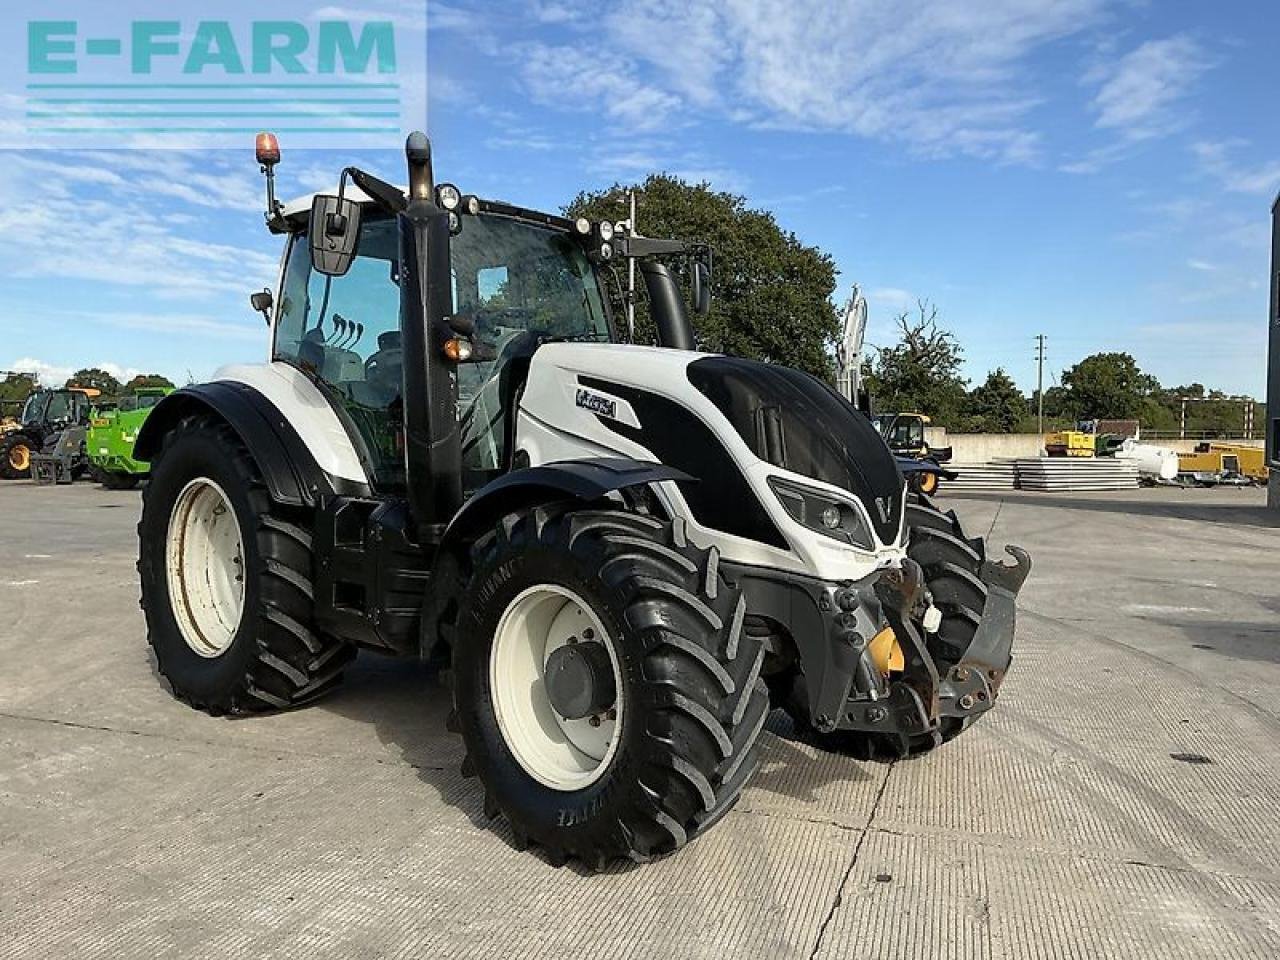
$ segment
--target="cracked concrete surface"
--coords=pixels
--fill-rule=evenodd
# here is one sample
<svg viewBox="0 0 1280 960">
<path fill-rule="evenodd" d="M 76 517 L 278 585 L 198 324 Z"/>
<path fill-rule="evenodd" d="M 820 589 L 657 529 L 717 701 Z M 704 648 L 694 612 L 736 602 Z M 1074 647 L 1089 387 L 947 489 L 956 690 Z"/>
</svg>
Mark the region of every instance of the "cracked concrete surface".
<svg viewBox="0 0 1280 960">
<path fill-rule="evenodd" d="M 444 697 L 423 667 L 362 654 L 339 694 L 296 714 L 213 720 L 170 699 L 147 655 L 133 567 L 138 494 L 13 483 L 0 486 L 6 565 L 0 600 L 0 957 L 754 957 L 841 958 L 936 957 L 1272 957 L 1280 955 L 1280 665 L 1279 518 L 1264 511 L 1262 491 L 1142 491 L 1094 495 L 968 494 L 950 500 L 971 529 L 1029 548 L 1036 564 L 1024 593 L 1016 661 L 997 709 L 961 739 L 929 757 L 890 765 L 865 764 L 791 739 L 781 719 L 766 736 L 764 766 L 733 813 L 706 837 L 661 863 L 589 876 L 514 850 L 503 826 L 484 821 L 478 785 L 459 776 L 460 744 L 444 728 Z"/>
</svg>

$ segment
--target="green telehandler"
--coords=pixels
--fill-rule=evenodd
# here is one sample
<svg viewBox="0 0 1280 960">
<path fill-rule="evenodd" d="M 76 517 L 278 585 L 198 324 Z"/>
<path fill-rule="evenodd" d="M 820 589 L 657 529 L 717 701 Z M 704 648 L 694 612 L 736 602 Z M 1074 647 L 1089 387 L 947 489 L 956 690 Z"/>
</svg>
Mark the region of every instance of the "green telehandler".
<svg viewBox="0 0 1280 960">
<path fill-rule="evenodd" d="M 132 489 L 148 475 L 150 465 L 133 457 L 135 441 L 151 410 L 165 397 L 173 392 L 173 388 L 161 387 L 139 388 L 134 396 L 123 397 L 115 404 L 96 408 L 92 413 L 86 441 L 91 476 L 108 489 Z"/>
</svg>

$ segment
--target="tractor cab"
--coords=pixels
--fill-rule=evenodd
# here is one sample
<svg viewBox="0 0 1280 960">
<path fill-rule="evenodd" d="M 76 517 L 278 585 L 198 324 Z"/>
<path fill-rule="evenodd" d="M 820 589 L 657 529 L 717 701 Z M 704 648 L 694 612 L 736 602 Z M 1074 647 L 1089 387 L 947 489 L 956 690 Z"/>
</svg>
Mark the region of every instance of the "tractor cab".
<svg viewBox="0 0 1280 960">
<path fill-rule="evenodd" d="M 507 469 L 509 461 L 508 408 L 522 371 L 537 345 L 553 341 L 610 342 L 616 336 L 597 268 L 603 246 L 606 258 L 613 253 L 608 241 L 600 240 L 598 225 L 576 231 L 572 222 L 468 197 L 469 214 L 450 213 L 447 329 L 442 329 L 437 360 L 451 365 L 456 381 L 464 491 L 475 490 Z M 286 208 L 284 219 L 290 235 L 274 322 L 272 358 L 304 371 L 339 402 L 364 444 L 378 484 L 389 489 L 404 486 L 402 381 L 405 355 L 401 327 L 400 222 L 361 191 L 352 191 L 351 198 L 362 206 L 352 258 L 342 274 L 325 273 L 315 264 L 311 242 L 311 202 L 308 197 Z M 459 196 L 447 184 L 436 191 L 443 199 Z"/>
<path fill-rule="evenodd" d="M 339 409 L 344 424 L 358 439 L 361 459 L 378 491 L 393 492 L 413 487 L 405 478 L 417 449 L 424 474 L 440 476 L 449 508 L 420 506 L 419 515 L 435 514 L 442 522 L 469 495 L 510 470 L 516 462 L 514 411 L 536 349 L 548 343 L 615 343 L 623 339 L 612 316 L 605 284 L 613 260 L 631 257 L 640 262 L 662 344 L 692 348 L 694 337 L 672 274 L 657 258 L 672 255 L 689 257 L 695 308 L 709 309 L 710 255 L 705 246 L 635 236 L 621 224 L 566 218 L 464 194 L 451 184 L 434 184 L 425 137 L 416 163 L 410 156 L 411 183 L 408 192 L 353 167 L 344 171 L 336 195 L 311 195 L 287 204 L 275 204 L 269 153 L 258 152 L 269 183 L 269 226 L 289 238 L 277 297 L 254 294 L 254 305 L 264 310 L 273 327 L 272 359 L 303 371 Z M 425 403 L 405 405 L 405 390 L 420 385 Z M 431 265 L 402 277 L 402 263 L 426 261 Z M 405 356 L 424 357 L 426 361 L 405 368 Z M 420 346 L 405 340 L 426 338 Z"/>
<path fill-rule="evenodd" d="M 928 449 L 925 437 L 925 427 L 931 421 L 927 416 L 913 413 L 897 413 L 895 414 L 878 414 L 872 418 L 877 429 L 885 439 L 890 448 L 897 453 L 915 456 L 924 455 Z"/>
<path fill-rule="evenodd" d="M 38 390 L 29 396 L 23 408 L 20 421 L 27 428 L 41 429 L 70 424 L 81 424 L 87 422 L 92 400 L 101 392 L 93 388 L 70 388 L 66 389 L 48 389 Z"/>
</svg>

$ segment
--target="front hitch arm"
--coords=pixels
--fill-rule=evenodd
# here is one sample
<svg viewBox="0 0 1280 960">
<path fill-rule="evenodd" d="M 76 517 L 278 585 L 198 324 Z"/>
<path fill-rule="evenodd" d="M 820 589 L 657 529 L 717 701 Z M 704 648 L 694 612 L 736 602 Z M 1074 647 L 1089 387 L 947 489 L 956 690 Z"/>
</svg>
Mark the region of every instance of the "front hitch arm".
<svg viewBox="0 0 1280 960">
<path fill-rule="evenodd" d="M 969 718 L 991 708 L 1012 659 L 1012 646 L 1016 617 L 1016 597 L 1031 569 L 1031 559 L 1024 549 L 1010 545 L 1005 550 L 1014 559 L 1013 565 L 986 560 L 981 569 L 981 578 L 989 590 L 978 628 L 961 659 L 946 673 L 940 676 L 920 631 L 915 626 L 913 614 L 922 603 L 923 575 L 919 565 L 908 558 L 900 569 L 885 571 L 874 588 L 885 615 L 904 653 L 903 677 L 892 685 L 890 699 L 899 730 L 910 735 L 935 731 L 941 717 Z"/>
</svg>

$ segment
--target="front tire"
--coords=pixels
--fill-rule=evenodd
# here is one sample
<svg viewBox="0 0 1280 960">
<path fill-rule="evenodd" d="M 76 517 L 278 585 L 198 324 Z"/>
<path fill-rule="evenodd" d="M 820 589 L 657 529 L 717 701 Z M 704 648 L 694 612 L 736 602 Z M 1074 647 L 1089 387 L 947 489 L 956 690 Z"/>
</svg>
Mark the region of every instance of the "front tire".
<svg viewBox="0 0 1280 960">
<path fill-rule="evenodd" d="M 4 479 L 21 479 L 31 476 L 31 459 L 32 448 L 30 439 L 22 433 L 13 433 L 4 436 L 0 444 L 0 476 Z"/>
<path fill-rule="evenodd" d="M 914 475 L 912 482 L 912 489 L 914 493 L 925 496 L 931 496 L 936 492 L 939 486 L 939 476 L 935 473 L 924 471 L 920 471 Z"/>
<path fill-rule="evenodd" d="M 733 805 L 757 764 L 756 745 L 770 706 L 760 675 L 764 646 L 741 630 L 745 607 L 741 594 L 718 573 L 718 555 L 687 543 L 681 526 L 615 510 L 576 510 L 559 505 L 511 515 L 473 548 L 473 570 L 462 599 L 454 655 L 454 710 L 468 753 L 464 772 L 478 774 L 486 791 L 486 812 L 506 817 L 519 844 L 538 843 L 554 864 L 575 857 L 595 868 L 622 856 L 642 861 L 672 852 L 709 827 Z M 546 682 L 549 651 L 566 641 L 558 634 L 574 635 L 582 648 L 604 643 L 609 657 L 596 657 L 601 677 L 611 664 L 617 697 L 602 696 L 592 707 L 593 730 L 560 713 Z M 526 635 L 516 643 L 524 662 L 504 655 L 513 617 L 521 617 Z M 538 761 L 539 747 L 552 760 Z"/>
<path fill-rule="evenodd" d="M 353 648 L 320 633 L 313 627 L 312 567 L 310 519 L 303 510 L 287 511 L 270 499 L 251 456 L 235 434 L 220 420 L 198 416 L 185 418 L 170 432 L 152 465 L 151 481 L 144 490 L 142 519 L 139 525 L 142 605 L 159 670 L 178 699 L 214 715 L 288 708 L 312 700 L 336 685 Z"/>
<path fill-rule="evenodd" d="M 940 627 L 934 634 L 925 634 L 927 646 L 940 675 L 945 675 L 959 662 L 974 637 L 985 607 L 988 590 L 980 575 L 986 547 L 981 539 L 968 539 L 954 511 L 942 513 L 928 497 L 913 493 L 908 499 L 906 521 L 909 532 L 908 555 L 921 566 L 926 587 L 941 615 Z M 973 723 L 975 718 L 944 717 L 936 733 L 911 737 L 900 735 L 881 739 L 876 745 L 881 752 L 898 757 L 912 756 L 927 752 L 959 735 Z"/>
</svg>

